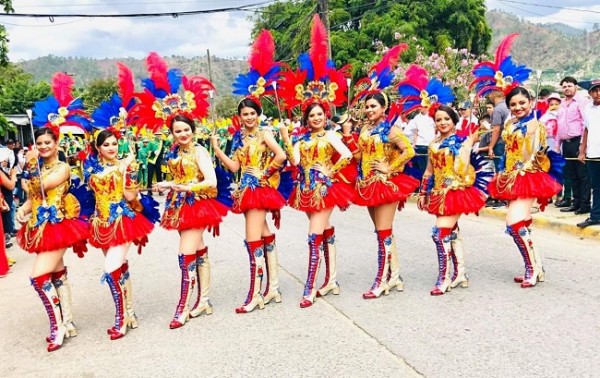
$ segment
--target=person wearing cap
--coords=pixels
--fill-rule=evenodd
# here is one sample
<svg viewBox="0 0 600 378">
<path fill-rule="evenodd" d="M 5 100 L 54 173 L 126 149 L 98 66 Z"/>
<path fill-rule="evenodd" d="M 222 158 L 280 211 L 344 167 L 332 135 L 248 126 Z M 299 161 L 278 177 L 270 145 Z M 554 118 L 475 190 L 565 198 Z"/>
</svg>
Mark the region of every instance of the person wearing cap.
<svg viewBox="0 0 600 378">
<path fill-rule="evenodd" d="M 590 204 L 591 196 L 589 179 L 584 163 L 577 160 L 579 153 L 584 126 L 584 110 L 588 102 L 584 95 L 577 93 L 577 80 L 572 77 L 565 77 L 560 82 L 565 98 L 560 104 L 557 117 L 558 123 L 557 135 L 555 148 L 556 152 L 562 151 L 563 157 L 567 160 L 563 173 L 566 179 L 571 180 L 572 192 L 572 206 L 561 209 L 561 212 L 573 212 L 576 214 L 584 214 L 590 212 Z"/>
<path fill-rule="evenodd" d="M 540 122 L 545 126 L 546 130 L 547 144 L 550 149 L 554 151 L 555 145 L 555 140 L 558 126 L 557 123 L 558 109 L 560 105 L 561 101 L 560 95 L 557 93 L 552 93 L 546 98 L 547 104 L 547 108 L 544 114 L 540 117 Z"/>
<path fill-rule="evenodd" d="M 472 111 L 473 105 L 471 101 L 467 100 L 460 103 L 458 107 L 459 121 L 456 126 L 458 132 L 459 131 L 467 127 L 471 124 L 478 124 L 478 118 L 474 115 Z"/>
<path fill-rule="evenodd" d="M 592 205 L 589 218 L 576 225 L 581 228 L 596 225 L 600 225 L 600 79 L 596 79 L 590 81 L 580 83 L 581 87 L 587 88 L 592 100 L 584 109 L 584 128 L 578 159 L 587 169 L 591 185 L 592 197 Z"/>
</svg>

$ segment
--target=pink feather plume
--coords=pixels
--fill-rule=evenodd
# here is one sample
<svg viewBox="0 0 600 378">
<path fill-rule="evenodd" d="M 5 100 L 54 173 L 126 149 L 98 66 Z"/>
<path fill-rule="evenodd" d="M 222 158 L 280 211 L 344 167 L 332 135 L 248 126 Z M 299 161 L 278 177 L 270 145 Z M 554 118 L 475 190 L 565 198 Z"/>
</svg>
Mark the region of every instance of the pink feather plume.
<svg viewBox="0 0 600 378">
<path fill-rule="evenodd" d="M 514 41 L 519 35 L 518 33 L 514 33 L 505 37 L 499 45 L 496 50 L 495 59 L 495 63 L 498 67 L 502 61 L 508 56 L 510 55 L 510 50 Z"/>
<path fill-rule="evenodd" d="M 422 89 L 426 88 L 429 81 L 428 74 L 426 69 L 420 66 L 412 64 L 406 71 L 405 74 L 405 79 L 402 83 L 409 83 L 413 84 L 417 88 Z"/>
<path fill-rule="evenodd" d="M 146 59 L 147 69 L 150 74 L 150 78 L 155 82 L 156 88 L 162 89 L 170 93 L 170 86 L 167 75 L 168 71 L 168 66 L 165 60 L 161 57 L 155 52 L 151 52 Z"/>
<path fill-rule="evenodd" d="M 134 93 L 134 81 L 133 74 L 130 68 L 124 64 L 118 61 L 118 79 L 117 83 L 122 100 L 122 103 L 124 107 L 128 105 Z"/>
<path fill-rule="evenodd" d="M 398 63 L 401 53 L 408 49 L 408 45 L 405 43 L 401 43 L 388 50 L 379 62 L 370 69 L 373 71 L 380 73 L 386 68 L 391 68 L 395 67 Z"/>
<path fill-rule="evenodd" d="M 327 32 L 318 14 L 313 15 L 313 21 L 311 31 L 310 49 L 309 52 L 310 59 L 313 65 L 314 79 L 318 80 L 327 73 L 328 49 L 328 37 Z"/>
<path fill-rule="evenodd" d="M 262 77 L 275 65 L 274 59 L 275 51 L 275 44 L 272 34 L 267 30 L 265 29 L 261 31 L 253 45 L 248 60 L 248 62 L 251 68 L 259 72 Z"/>
<path fill-rule="evenodd" d="M 51 81 L 51 85 L 52 91 L 54 95 L 58 101 L 60 106 L 66 106 L 73 101 L 73 97 L 72 93 L 74 84 L 74 80 L 71 76 L 66 73 L 62 72 L 58 72 L 52 77 Z"/>
</svg>

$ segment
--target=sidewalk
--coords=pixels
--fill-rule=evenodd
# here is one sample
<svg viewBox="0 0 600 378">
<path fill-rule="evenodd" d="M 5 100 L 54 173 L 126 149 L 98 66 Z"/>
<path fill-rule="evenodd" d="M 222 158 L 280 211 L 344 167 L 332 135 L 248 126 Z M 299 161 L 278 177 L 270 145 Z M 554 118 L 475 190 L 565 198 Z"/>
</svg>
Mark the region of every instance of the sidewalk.
<svg viewBox="0 0 600 378">
<path fill-rule="evenodd" d="M 565 232 L 570 233 L 582 239 L 591 239 L 600 240 L 600 226 L 591 226 L 582 229 L 576 226 L 578 223 L 582 222 L 589 217 L 589 213 L 581 215 L 576 215 L 572 212 L 565 213 L 560 212 L 560 208 L 555 207 L 554 204 L 549 204 L 542 213 L 535 207 L 532 213 L 535 227 L 542 227 L 554 230 L 560 232 Z M 506 217 L 506 208 L 485 208 L 480 211 L 480 216 L 491 216 L 501 218 Z"/>
<path fill-rule="evenodd" d="M 565 213 L 560 212 L 560 208 L 555 207 L 554 204 L 549 204 L 541 213 L 536 203 L 532 212 L 535 227 L 541 227 L 553 230 L 559 233 L 563 232 L 571 234 L 581 239 L 600 240 L 600 226 L 592 226 L 582 229 L 576 226 L 578 223 L 582 222 L 589 217 L 589 213 L 581 215 L 575 215 L 573 212 Z M 500 208 L 493 208 L 485 207 L 479 212 L 479 216 L 485 216 L 505 219 L 507 210 L 506 207 Z M 410 196 L 408 201 L 416 204 L 416 196 Z"/>
</svg>

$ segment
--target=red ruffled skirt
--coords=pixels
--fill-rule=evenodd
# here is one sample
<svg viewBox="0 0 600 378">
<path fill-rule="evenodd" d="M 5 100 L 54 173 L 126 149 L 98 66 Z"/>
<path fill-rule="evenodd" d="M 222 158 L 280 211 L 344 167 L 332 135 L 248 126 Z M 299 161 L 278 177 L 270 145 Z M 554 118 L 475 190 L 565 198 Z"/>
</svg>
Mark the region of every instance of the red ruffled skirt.
<svg viewBox="0 0 600 378">
<path fill-rule="evenodd" d="M 234 192 L 232 196 L 234 201 L 233 205 L 231 209 L 233 213 L 241 214 L 253 209 L 257 209 L 266 210 L 272 212 L 276 212 L 285 206 L 285 199 L 275 188 L 268 186 L 261 186 L 253 189 L 249 187 Z"/>
<path fill-rule="evenodd" d="M 319 189 L 302 191 L 297 184 L 294 188 L 292 194 L 287 203 L 294 209 L 308 213 L 317 212 L 337 206 L 342 210 L 346 210 L 352 202 L 353 198 L 355 197 L 355 193 L 348 184 L 340 182 L 336 182 L 327 188 L 327 193 L 324 197 L 315 192 Z"/>
<path fill-rule="evenodd" d="M 443 192 L 437 193 L 432 193 L 428 195 L 428 202 L 424 209 L 431 214 L 438 216 L 449 216 L 459 214 L 466 214 L 473 213 L 477 214 L 485 205 L 487 197 L 485 193 L 475 187 L 471 186 L 463 189 L 458 189 L 450 190 L 444 194 Z"/>
<path fill-rule="evenodd" d="M 40 253 L 54 251 L 75 246 L 79 244 L 84 244 L 86 240 L 90 237 L 90 232 L 87 223 L 79 219 L 64 219 L 56 224 L 46 223 L 40 227 L 32 228 L 27 225 L 23 226 L 17 234 L 17 242 L 24 251 L 31 253 Z"/>
<path fill-rule="evenodd" d="M 354 203 L 360 206 L 377 206 L 390 203 L 399 202 L 398 209 L 401 209 L 409 196 L 419 187 L 420 183 L 416 178 L 403 173 L 400 173 L 392 177 L 391 176 L 386 183 L 376 180 L 365 186 L 360 187 L 360 180 L 357 184 L 357 193 L 355 197 Z"/>
<path fill-rule="evenodd" d="M 126 216 L 121 216 L 120 219 L 111 224 L 105 225 L 93 218 L 90 219 L 90 236 L 89 241 L 92 246 L 101 249 L 122 245 L 131 242 L 138 244 L 147 242 L 147 235 L 150 234 L 154 226 L 149 220 L 142 215 L 136 212 L 134 217 L 130 218 Z"/>
<path fill-rule="evenodd" d="M 168 230 L 177 230 L 217 228 L 227 214 L 229 209 L 220 202 L 215 199 L 201 199 L 194 201 L 192 205 L 185 201 L 178 207 L 173 206 L 165 210 L 161 222 L 161 226 Z"/>
<path fill-rule="evenodd" d="M 488 187 L 491 198 L 509 201 L 518 199 L 535 198 L 541 206 L 540 209 L 543 210 L 553 196 L 557 194 L 562 190 L 562 186 L 547 172 L 539 171 L 537 172 L 525 172 L 525 175 L 517 174 L 513 180 L 511 175 L 506 173 L 500 173 L 494 176 Z"/>
</svg>

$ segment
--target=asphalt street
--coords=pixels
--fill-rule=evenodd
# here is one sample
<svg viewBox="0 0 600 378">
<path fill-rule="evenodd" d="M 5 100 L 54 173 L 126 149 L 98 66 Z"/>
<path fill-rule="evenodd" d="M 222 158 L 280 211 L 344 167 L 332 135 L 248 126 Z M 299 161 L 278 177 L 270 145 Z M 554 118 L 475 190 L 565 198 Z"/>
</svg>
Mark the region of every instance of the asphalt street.
<svg viewBox="0 0 600 378">
<path fill-rule="evenodd" d="M 178 330 L 168 328 L 179 297 L 180 274 L 177 262 L 178 234 L 156 228 L 142 256 L 130 250 L 130 265 L 139 327 L 120 340 L 110 341 L 105 330 L 112 325 L 114 308 L 107 285 L 100 284 L 103 263 L 100 251 L 92 249 L 83 260 L 68 252 L 67 258 L 74 299 L 74 316 L 80 335 L 67 341 L 59 351 L 46 353 L 47 318 L 39 299 L 28 283 L 33 257 L 20 251 L 12 253 L 18 260 L 11 274 L 0 280 L 0 323 L 1 377 L 44 376 L 54 377 L 155 376 L 177 376 L 230 377 L 255 375 L 285 377 L 341 376 L 348 377 L 384 376 L 405 377 L 490 377 L 525 376 L 531 377 L 600 376 L 600 292 L 595 282 L 600 278 L 600 243 L 547 229 L 534 229 L 533 239 L 545 258 L 546 281 L 531 289 L 521 289 L 511 278 L 523 272 L 521 257 L 499 218 L 466 216 L 460 222 L 466 250 L 470 288 L 458 288 L 440 297 L 429 296 L 437 275 L 437 257 L 430 236 L 435 217 L 419 212 L 411 202 L 396 217 L 394 230 L 406 289 L 375 300 L 363 300 L 361 294 L 369 289 L 376 272 L 376 238 L 365 208 L 354 207 L 345 212 L 335 211 L 331 221 L 337 229 L 339 296 L 328 296 L 306 309 L 298 308 L 307 269 L 307 221 L 305 215 L 288 208 L 282 212 L 282 227 L 277 233 L 283 302 L 246 314 L 235 314 L 234 308 L 242 304 L 248 287 L 248 260 L 243 245 L 243 216 L 230 214 L 222 226 L 220 238 L 206 237 L 212 268 L 211 298 L 215 313 L 194 319 Z"/>
</svg>

